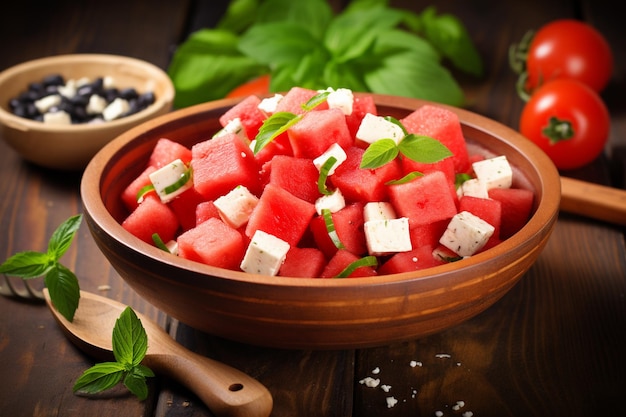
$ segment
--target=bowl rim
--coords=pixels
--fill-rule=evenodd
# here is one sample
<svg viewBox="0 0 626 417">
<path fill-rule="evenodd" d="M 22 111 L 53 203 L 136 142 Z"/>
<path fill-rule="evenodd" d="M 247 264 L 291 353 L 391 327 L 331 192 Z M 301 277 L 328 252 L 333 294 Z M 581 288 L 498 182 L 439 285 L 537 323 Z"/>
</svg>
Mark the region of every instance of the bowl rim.
<svg viewBox="0 0 626 417">
<path fill-rule="evenodd" d="M 38 132 L 89 132 L 105 128 L 110 129 L 122 128 L 155 115 L 165 106 L 171 106 L 174 100 L 175 90 L 172 80 L 166 72 L 152 63 L 134 57 L 111 54 L 85 53 L 53 55 L 19 63 L 0 72 L 0 87 L 24 71 L 29 71 L 49 67 L 53 67 L 58 64 L 89 63 L 114 63 L 121 66 L 127 65 L 136 68 L 140 68 L 148 73 L 154 82 L 163 86 L 163 92 L 157 95 L 154 103 L 139 112 L 125 117 L 102 123 L 89 123 L 64 125 L 48 124 L 17 116 L 0 105 L 0 122 L 14 129 Z"/>
<path fill-rule="evenodd" d="M 212 101 L 177 110 L 142 123 L 121 134 L 106 145 L 94 156 L 85 169 L 81 182 L 81 194 L 83 207 L 90 220 L 111 237 L 139 255 L 172 268 L 180 268 L 188 272 L 185 276 L 198 274 L 221 280 L 236 281 L 243 284 L 268 286 L 279 288 L 357 288 L 398 284 L 403 285 L 409 281 L 439 279 L 463 269 L 469 271 L 489 260 L 497 262 L 499 258 L 493 256 L 492 248 L 463 260 L 461 267 L 455 262 L 417 271 L 348 279 L 328 279 L 261 275 L 220 268 L 177 257 L 163 256 L 162 250 L 140 240 L 125 230 L 110 214 L 101 197 L 102 174 L 109 164 L 106 156 L 119 153 L 132 138 L 148 133 L 153 129 L 181 118 L 189 117 L 196 113 L 231 107 L 242 98 L 232 98 Z M 516 233 L 496 246 L 504 253 L 530 245 L 537 234 L 546 235 L 550 233 L 550 225 L 557 220 L 560 201 L 560 177 L 555 165 L 543 151 L 516 131 L 501 123 L 468 110 L 420 99 L 365 93 L 375 97 L 377 106 L 392 106 L 410 110 L 425 104 L 431 104 L 447 108 L 457 113 L 463 125 L 494 136 L 522 154 L 541 170 L 538 176 L 539 181 L 535 195 L 543 196 L 537 203 L 535 211 L 527 223 Z M 193 279 L 193 285 L 201 285 L 201 280 Z M 468 119 L 474 118 L 475 122 L 469 124 Z"/>
</svg>

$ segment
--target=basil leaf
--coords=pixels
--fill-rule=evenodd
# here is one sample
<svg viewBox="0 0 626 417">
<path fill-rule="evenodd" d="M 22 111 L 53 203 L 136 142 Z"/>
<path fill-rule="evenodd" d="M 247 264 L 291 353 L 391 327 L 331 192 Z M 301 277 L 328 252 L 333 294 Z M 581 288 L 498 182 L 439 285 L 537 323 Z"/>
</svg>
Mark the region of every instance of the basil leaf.
<svg viewBox="0 0 626 417">
<path fill-rule="evenodd" d="M 398 147 L 393 139 L 381 139 L 369 145 L 364 153 L 361 161 L 360 168 L 365 169 L 374 169 L 382 166 L 396 158 L 399 152 L 399 148 Z"/>
<path fill-rule="evenodd" d="M 79 282 L 75 274 L 67 268 L 57 262 L 47 273 L 44 278 L 44 282 L 49 291 L 50 297 L 55 307 L 67 320 L 71 322 L 78 307 L 80 296 Z"/>
<path fill-rule="evenodd" d="M 168 253 L 170 253 L 170 251 L 166 245 L 163 241 L 158 234 L 159 233 L 155 233 L 153 234 L 152 235 L 152 239 L 156 247 Z"/>
<path fill-rule="evenodd" d="M 333 11 L 328 1 L 324 0 L 308 0 L 304 1 L 282 0 L 266 0 L 259 9 L 258 14 L 257 21 L 262 23 L 280 21 L 288 21 L 293 22 L 309 31 L 314 38 L 321 40 L 329 24 L 334 16 Z"/>
<path fill-rule="evenodd" d="M 125 365 L 136 366 L 142 361 L 147 351 L 147 336 L 145 330 L 135 312 L 130 307 L 126 307 L 117 320 L 113 330 L 113 335 L 112 342 L 114 355 L 117 361 Z"/>
<path fill-rule="evenodd" d="M 452 152 L 444 145 L 439 141 L 433 138 L 426 136 L 412 134 L 408 134 L 398 145 L 400 152 L 406 157 L 414 161 L 422 163 L 434 163 L 446 158 L 452 156 Z"/>
<path fill-rule="evenodd" d="M 59 260 L 69 247 L 82 221 L 82 215 L 78 215 L 72 216 L 62 223 L 55 231 L 51 237 L 48 244 L 48 254 L 56 260 Z"/>
<path fill-rule="evenodd" d="M 217 23 L 216 28 L 226 30 L 235 33 L 241 33 L 253 24 L 257 17 L 261 2 L 260 0 L 231 0 L 224 14 Z"/>
<path fill-rule="evenodd" d="M 309 111 L 313 109 L 322 103 L 326 102 L 328 97 L 331 93 L 328 91 L 324 91 L 322 92 L 317 94 L 310 99 L 304 104 L 303 103 L 302 107 L 305 111 Z"/>
<path fill-rule="evenodd" d="M 332 212 L 328 209 L 322 209 L 321 211 L 327 232 L 332 242 L 337 249 L 345 249 L 345 247 L 341 241 L 336 231 L 332 215 Z"/>
<path fill-rule="evenodd" d="M 148 395 L 148 388 L 145 377 L 141 374 L 135 373 L 135 368 L 129 372 L 128 372 L 124 378 L 124 386 L 140 400 L 145 400 Z"/>
<path fill-rule="evenodd" d="M 405 136 L 409 134 L 404 125 L 397 119 L 391 116 L 384 116 L 383 119 L 396 125 L 401 128 L 403 133 Z"/>
<path fill-rule="evenodd" d="M 377 258 L 374 256 L 366 256 L 349 264 L 346 268 L 337 275 L 336 278 L 346 278 L 350 276 L 355 270 L 361 267 L 376 267 L 378 264 Z"/>
<path fill-rule="evenodd" d="M 94 394 L 111 388 L 121 381 L 125 370 L 124 365 L 116 362 L 102 362 L 95 365 L 88 369 L 78 378 L 73 387 L 73 392 L 80 392 L 88 394 Z"/>
<path fill-rule="evenodd" d="M 329 173 L 337 161 L 337 158 L 331 155 L 323 164 L 321 167 L 318 179 L 318 189 L 320 193 L 324 195 L 329 195 L 333 192 L 327 189 L 326 183 Z"/>
<path fill-rule="evenodd" d="M 260 128 L 255 140 L 254 153 L 255 155 L 274 139 L 300 120 L 301 116 L 299 116 L 289 112 L 277 112 L 265 120 Z"/>
<path fill-rule="evenodd" d="M 4 262 L 0 267 L 0 273 L 3 273 L 7 275 L 16 276 L 24 278 L 33 278 L 41 276 L 48 272 L 54 265 L 54 261 L 47 253 L 43 253 L 32 251 L 25 251 L 13 255 Z"/>
<path fill-rule="evenodd" d="M 422 172 L 414 171 L 407 174 L 401 178 L 396 180 L 389 181 L 384 184 L 389 185 L 397 185 L 407 183 L 419 177 L 423 176 Z"/>
</svg>

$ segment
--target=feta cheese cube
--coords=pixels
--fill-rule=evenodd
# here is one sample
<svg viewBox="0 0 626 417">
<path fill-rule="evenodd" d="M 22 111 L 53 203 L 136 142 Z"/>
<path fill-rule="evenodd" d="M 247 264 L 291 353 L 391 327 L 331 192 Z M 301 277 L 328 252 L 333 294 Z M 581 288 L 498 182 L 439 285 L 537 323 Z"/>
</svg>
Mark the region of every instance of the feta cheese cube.
<svg viewBox="0 0 626 417">
<path fill-rule="evenodd" d="M 352 91 L 349 89 L 344 88 L 340 88 L 336 90 L 330 88 L 327 90 L 325 90 L 330 92 L 327 98 L 327 103 L 330 108 L 337 108 L 341 110 L 344 114 L 348 116 L 352 114 L 354 97 Z"/>
<path fill-rule="evenodd" d="M 479 217 L 467 211 L 463 211 L 453 216 L 439 242 L 440 243 L 460 256 L 471 256 L 483 247 L 494 233 L 494 227 Z"/>
<path fill-rule="evenodd" d="M 71 117 L 67 112 L 63 111 L 58 111 L 54 112 L 48 112 L 43 115 L 43 122 L 49 124 L 64 125 L 71 124 Z"/>
<path fill-rule="evenodd" d="M 394 219 L 397 217 L 394 209 L 391 203 L 387 202 L 368 202 L 364 207 L 364 221 L 367 222 L 373 220 L 383 220 Z"/>
<path fill-rule="evenodd" d="M 412 247 L 410 238 L 408 218 L 403 217 L 396 219 L 383 219 L 371 220 L 364 223 L 364 227 L 368 252 L 372 255 L 382 255 L 400 252 L 410 251 Z"/>
<path fill-rule="evenodd" d="M 67 98 L 71 98 L 75 96 L 77 92 L 77 88 L 76 81 L 72 79 L 70 79 L 66 81 L 65 85 L 60 86 L 56 89 L 61 95 Z"/>
<path fill-rule="evenodd" d="M 103 120 L 110 121 L 116 119 L 122 116 L 130 110 L 130 105 L 128 101 L 124 99 L 118 97 L 116 98 L 102 110 Z"/>
<path fill-rule="evenodd" d="M 178 184 L 188 173 L 189 168 L 179 159 L 178 159 L 170 163 L 151 173 L 149 177 L 158 195 L 163 203 L 167 203 L 193 186 L 193 181 L 189 177 L 184 184 Z"/>
<path fill-rule="evenodd" d="M 489 198 L 487 188 L 484 182 L 479 180 L 476 177 L 471 179 L 467 180 L 459 187 L 459 197 L 464 196 L 470 196 L 480 198 Z"/>
<path fill-rule="evenodd" d="M 62 100 L 61 96 L 58 94 L 52 94 L 35 101 L 34 104 L 38 111 L 43 114 L 47 112 L 51 108 L 60 104 Z"/>
<path fill-rule="evenodd" d="M 282 100 L 284 96 L 280 94 L 273 95 L 275 96 L 262 99 L 257 108 L 268 116 L 276 112 L 277 104 Z"/>
<path fill-rule="evenodd" d="M 367 113 L 362 120 L 355 137 L 360 140 L 371 144 L 381 139 L 392 139 L 397 144 L 404 138 L 404 132 L 401 127 L 394 123 L 385 119 L 384 117 Z"/>
<path fill-rule="evenodd" d="M 322 167 L 331 156 L 335 157 L 336 161 L 331 168 L 328 173 L 328 175 L 332 175 L 337 167 L 347 159 L 347 155 L 341 146 L 334 142 L 324 153 L 313 160 L 313 163 L 320 172 Z"/>
<path fill-rule="evenodd" d="M 339 189 L 335 189 L 332 193 L 328 195 L 324 195 L 318 198 L 315 203 L 315 208 L 318 215 L 322 215 L 322 209 L 328 209 L 332 213 L 336 212 L 340 210 L 346 206 L 345 198 Z"/>
<path fill-rule="evenodd" d="M 513 176 L 512 169 L 506 158 L 504 155 L 495 157 L 472 163 L 472 166 L 478 180 L 485 184 L 487 190 L 494 188 L 510 188 L 512 184 L 512 178 Z"/>
<path fill-rule="evenodd" d="M 106 99 L 101 96 L 96 94 L 92 94 L 89 98 L 88 103 L 86 107 L 87 114 L 101 114 L 107 105 Z"/>
<path fill-rule="evenodd" d="M 290 244 L 275 236 L 257 229 L 253 236 L 242 261 L 239 267 L 245 272 L 266 275 L 275 276 L 278 272 L 283 263 L 290 248 Z"/>
<path fill-rule="evenodd" d="M 251 213 L 258 203 L 259 199 L 244 186 L 237 186 L 227 194 L 214 200 L 214 204 L 218 210 L 223 221 L 234 228 L 238 228 L 245 224 L 249 219 Z"/>
<path fill-rule="evenodd" d="M 227 123 L 223 128 L 214 135 L 214 137 L 218 137 L 223 136 L 229 134 L 235 134 L 246 143 L 249 143 L 249 139 L 246 132 L 245 128 L 242 123 L 240 118 L 234 118 Z"/>
</svg>

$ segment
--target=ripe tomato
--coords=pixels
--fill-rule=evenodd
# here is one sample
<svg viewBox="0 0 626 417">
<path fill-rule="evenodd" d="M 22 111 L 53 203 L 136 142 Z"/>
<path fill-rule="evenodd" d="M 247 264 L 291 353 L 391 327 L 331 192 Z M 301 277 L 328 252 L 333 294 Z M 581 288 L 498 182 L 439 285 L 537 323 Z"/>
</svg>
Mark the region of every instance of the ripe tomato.
<svg viewBox="0 0 626 417">
<path fill-rule="evenodd" d="M 226 96 L 227 98 L 238 97 L 245 97 L 251 95 L 265 95 L 269 93 L 270 77 L 269 75 L 262 75 L 252 80 L 237 87 L 230 92 Z"/>
<path fill-rule="evenodd" d="M 597 92 L 602 91 L 611 78 L 613 70 L 613 55 L 608 43 L 601 33 L 586 23 L 572 19 L 560 19 L 547 24 L 540 28 L 534 35 L 528 47 L 526 62 L 527 81 L 526 88 L 531 92 L 542 84 L 551 80 L 561 78 L 570 78 L 578 80 L 588 85 Z"/>
<path fill-rule="evenodd" d="M 575 80 L 567 79 L 559 79 L 547 83 L 538 88 L 524 106 L 520 119 L 520 132 L 540 147 L 552 160 L 557 168 L 565 170 L 578 168 L 591 162 L 601 154 L 608 139 L 610 124 L 610 117 L 607 108 L 602 100 L 596 92 L 587 86 Z"/>
</svg>

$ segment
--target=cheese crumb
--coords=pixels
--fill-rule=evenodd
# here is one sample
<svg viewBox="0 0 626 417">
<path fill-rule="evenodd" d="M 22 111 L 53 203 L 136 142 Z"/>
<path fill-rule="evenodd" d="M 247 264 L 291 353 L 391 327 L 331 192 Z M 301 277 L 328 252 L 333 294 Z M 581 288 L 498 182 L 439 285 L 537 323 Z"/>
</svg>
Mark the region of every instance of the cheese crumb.
<svg viewBox="0 0 626 417">
<path fill-rule="evenodd" d="M 393 408 L 398 402 L 398 400 L 394 398 L 396 397 L 391 396 L 393 397 L 387 397 L 386 400 L 388 409 L 389 408 Z"/>
<path fill-rule="evenodd" d="M 380 383 L 380 379 L 369 377 L 367 377 L 359 381 L 359 383 L 371 388 L 373 388 L 377 387 Z"/>
</svg>

